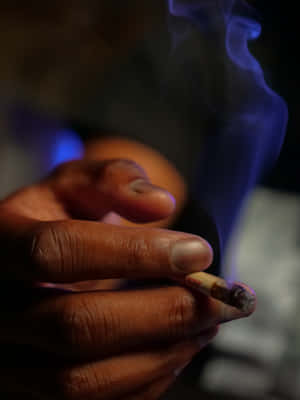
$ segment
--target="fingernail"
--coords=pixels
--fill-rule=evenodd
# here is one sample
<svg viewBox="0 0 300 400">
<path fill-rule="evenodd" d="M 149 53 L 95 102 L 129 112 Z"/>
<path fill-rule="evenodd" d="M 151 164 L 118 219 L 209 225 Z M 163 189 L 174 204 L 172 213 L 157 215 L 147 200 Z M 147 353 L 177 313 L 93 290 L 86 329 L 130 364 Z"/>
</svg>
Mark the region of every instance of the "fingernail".
<svg viewBox="0 0 300 400">
<path fill-rule="evenodd" d="M 177 376 L 177 378 L 190 363 L 192 361 L 189 361 L 185 363 L 185 364 L 174 371 L 175 376 Z"/>
<path fill-rule="evenodd" d="M 248 312 L 246 313 L 234 307 L 229 306 L 224 304 L 223 306 L 222 304 L 222 309 L 220 312 L 222 316 L 222 317 L 219 321 L 220 324 L 232 321 L 239 319 L 248 317 L 251 313 Z"/>
<path fill-rule="evenodd" d="M 215 326 L 211 328 L 206 330 L 207 331 L 202 332 L 202 334 L 198 335 L 196 339 L 194 339 L 193 343 L 198 346 L 199 350 L 201 350 L 206 346 L 216 337 L 219 330 L 219 326 Z M 190 364 L 191 360 L 187 361 L 180 367 L 175 370 L 174 373 L 176 376 L 180 375 L 185 368 Z"/>
<path fill-rule="evenodd" d="M 161 190 L 159 187 L 155 186 L 143 179 L 138 179 L 132 182 L 131 182 L 129 186 L 132 191 L 138 194 L 146 194 L 151 192 L 155 190 Z"/>
<path fill-rule="evenodd" d="M 204 268 L 208 267 L 212 261 L 212 253 L 210 249 L 208 244 L 204 244 L 207 242 L 195 239 L 188 239 L 175 242 L 171 249 L 170 261 L 175 273 L 190 273 L 200 271 Z"/>
<path fill-rule="evenodd" d="M 210 329 L 198 336 L 195 342 L 195 344 L 197 344 L 199 348 L 199 350 L 201 350 L 206 346 L 214 339 L 218 332 L 218 327 L 213 327 L 215 328 Z M 175 370 L 174 373 L 177 376 L 179 376 L 186 367 L 190 364 L 191 360 L 185 362 L 182 366 Z"/>
<path fill-rule="evenodd" d="M 214 329 L 210 330 L 206 333 L 202 333 L 204 334 L 198 336 L 197 340 L 198 342 L 198 346 L 202 349 L 210 343 L 216 336 L 218 332 L 218 328 L 217 327 Z"/>
</svg>

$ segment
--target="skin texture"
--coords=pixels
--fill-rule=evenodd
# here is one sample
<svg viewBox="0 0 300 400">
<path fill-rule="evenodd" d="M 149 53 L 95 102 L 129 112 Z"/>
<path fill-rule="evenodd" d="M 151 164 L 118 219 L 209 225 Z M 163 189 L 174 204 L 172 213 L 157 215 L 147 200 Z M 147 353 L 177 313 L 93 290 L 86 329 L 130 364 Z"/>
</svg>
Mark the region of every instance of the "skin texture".
<svg viewBox="0 0 300 400">
<path fill-rule="evenodd" d="M 168 192 L 151 185 L 144 170 L 132 161 L 124 160 L 89 161 L 82 160 L 63 165 L 45 180 L 12 195 L 0 203 L 0 235 L 2 246 L 2 285 L 0 307 L 0 347 L 3 362 L 0 368 L 0 392 L 50 400 L 153 399 L 158 399 L 175 379 L 175 371 L 187 364 L 217 333 L 219 323 L 247 316 L 215 300 L 194 294 L 185 288 L 172 284 L 162 287 L 158 284 L 144 289 L 93 290 L 89 291 L 72 289 L 72 284 L 80 282 L 107 279 L 145 280 L 177 278 L 191 271 L 181 272 L 175 269 L 170 252 L 177 240 L 200 240 L 202 249 L 197 261 L 197 269 L 202 270 L 208 267 L 212 260 L 212 250 L 204 240 L 188 234 L 145 226 L 131 227 L 102 222 L 112 212 L 135 222 L 154 221 L 168 217 L 174 210 L 174 200 Z M 138 179 L 143 181 L 144 193 L 131 183 Z"/>
</svg>

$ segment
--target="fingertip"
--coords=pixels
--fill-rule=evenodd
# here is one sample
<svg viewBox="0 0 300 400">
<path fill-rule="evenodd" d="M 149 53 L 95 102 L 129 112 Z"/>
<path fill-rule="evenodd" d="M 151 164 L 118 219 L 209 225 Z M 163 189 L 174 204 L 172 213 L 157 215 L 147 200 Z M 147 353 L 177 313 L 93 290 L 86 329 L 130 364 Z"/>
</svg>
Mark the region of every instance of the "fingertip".
<svg viewBox="0 0 300 400">
<path fill-rule="evenodd" d="M 203 270 L 205 270 L 210 267 L 213 262 L 214 258 L 214 253 L 213 249 L 211 245 L 208 241 L 203 238 L 201 238 L 202 243 L 206 250 L 206 259 L 204 265 Z"/>
<path fill-rule="evenodd" d="M 157 213 L 157 216 L 161 218 L 165 218 L 171 215 L 175 212 L 176 208 L 176 201 L 174 196 L 169 192 L 168 191 L 157 186 L 151 185 L 155 188 L 154 189 L 150 194 L 149 192 L 149 201 L 151 201 L 153 210 Z"/>
<path fill-rule="evenodd" d="M 217 325 L 208 329 L 200 334 L 197 339 L 198 340 L 198 344 L 200 348 L 201 349 L 211 343 L 213 340 L 217 335 L 219 331 L 219 326 Z"/>
<path fill-rule="evenodd" d="M 146 196 L 153 201 L 153 200 L 160 204 L 161 208 L 161 211 L 165 214 L 169 215 L 174 211 L 176 206 L 176 202 L 175 198 L 171 193 L 166 190 L 143 179 L 137 179 L 129 184 L 129 187 L 135 196 L 136 195 Z"/>
<path fill-rule="evenodd" d="M 128 185 L 120 187 L 119 198 L 120 201 L 116 201 L 115 205 L 119 214 L 133 222 L 144 223 L 156 221 L 167 218 L 175 212 L 176 206 L 175 198 L 167 190 L 155 185 L 144 179 L 138 179 L 129 183 Z"/>
<path fill-rule="evenodd" d="M 153 193 L 151 192 L 161 191 L 161 188 L 152 184 L 148 181 L 144 179 L 140 178 L 130 182 L 129 187 L 131 191 L 135 194 L 140 194 L 145 195 Z"/>
<path fill-rule="evenodd" d="M 213 251 L 211 247 L 207 241 L 202 238 L 192 235 L 187 235 L 186 237 L 180 240 L 174 242 L 171 248 L 170 259 L 175 274 L 189 274 L 195 272 L 203 271 L 209 267 L 212 263 L 213 259 Z"/>
</svg>

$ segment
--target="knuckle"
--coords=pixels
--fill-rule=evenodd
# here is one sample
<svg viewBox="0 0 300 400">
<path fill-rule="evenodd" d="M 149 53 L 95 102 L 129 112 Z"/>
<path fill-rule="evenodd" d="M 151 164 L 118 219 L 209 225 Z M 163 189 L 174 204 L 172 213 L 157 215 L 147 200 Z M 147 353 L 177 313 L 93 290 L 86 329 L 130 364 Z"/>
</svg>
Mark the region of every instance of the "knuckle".
<svg viewBox="0 0 300 400">
<path fill-rule="evenodd" d="M 53 265 L 55 269 L 62 273 L 64 272 L 66 263 L 66 251 L 70 246 L 70 241 L 66 232 L 60 224 L 54 224 L 48 223 L 44 225 L 34 233 L 31 243 L 31 251 L 30 255 L 31 263 L 35 277 L 51 281 L 53 272 Z"/>
<path fill-rule="evenodd" d="M 105 353 L 107 348 L 111 350 L 112 345 L 117 345 L 119 336 L 122 329 L 121 322 L 118 314 L 113 312 L 111 308 L 111 304 L 107 304 L 101 297 L 97 296 L 97 301 L 93 300 L 87 300 L 87 298 L 83 297 L 78 308 L 82 310 L 77 319 L 77 329 L 75 329 L 75 335 L 74 340 L 77 342 L 87 342 L 91 348 L 100 350 L 99 345 L 99 340 L 101 344 L 101 353 Z"/>
<path fill-rule="evenodd" d="M 102 368 L 98 368 L 94 365 L 86 365 L 88 366 L 76 368 L 76 367 L 67 369 L 59 373 L 56 384 L 56 393 L 59 400 L 78 400 L 94 398 L 101 398 L 105 399 L 106 397 L 112 390 L 114 383 L 110 373 Z"/>
<path fill-rule="evenodd" d="M 73 354 L 75 349 L 78 355 L 86 356 L 91 350 L 95 356 L 95 352 L 105 354 L 107 350 L 111 349 L 111 345 L 117 345 L 121 326 L 119 318 L 111 311 L 109 306 L 105 307 L 99 297 L 97 302 L 89 299 L 85 296 L 80 299 L 73 300 L 72 298 L 64 304 L 61 310 L 57 315 L 58 330 L 60 334 L 62 348 Z"/>
<path fill-rule="evenodd" d="M 74 303 L 72 299 L 68 299 L 65 303 L 63 307 L 56 313 L 56 330 L 58 334 L 61 346 L 64 351 L 74 353 L 75 348 L 78 351 L 86 335 L 86 329 L 82 315 L 82 310 L 78 309 L 77 304 Z"/>
<path fill-rule="evenodd" d="M 156 370 L 161 376 L 176 369 L 180 363 L 179 361 L 182 357 L 183 356 L 178 354 L 178 350 L 172 346 L 168 346 L 167 348 L 160 352 L 160 354 L 157 354 L 157 366 Z"/>
<path fill-rule="evenodd" d="M 124 268 L 128 268 L 128 272 L 135 270 L 137 274 L 145 272 L 140 268 L 141 264 L 145 266 L 145 261 L 149 257 L 150 249 L 151 251 L 149 242 L 142 237 L 138 238 L 134 237 L 128 237 L 124 244 L 127 248 L 128 252 L 127 253 L 131 255 L 127 259 L 123 264 Z"/>
<path fill-rule="evenodd" d="M 98 311 L 97 316 L 97 324 L 99 328 L 98 335 L 98 340 L 101 339 L 101 343 L 103 348 L 111 348 L 112 345 L 118 345 L 118 338 L 122 329 L 120 320 L 107 306 L 106 308 Z M 90 332 L 93 332 L 92 325 L 90 323 Z M 97 342 L 96 338 L 94 336 L 94 341 Z M 90 321 L 94 317 L 90 316 Z"/>
<path fill-rule="evenodd" d="M 170 376 L 168 376 L 161 380 L 157 383 L 152 384 L 147 391 L 143 393 L 143 400 L 156 400 L 161 399 L 161 397 L 174 382 L 175 378 L 173 374 Z M 138 399 L 138 397 L 135 398 Z"/>
<path fill-rule="evenodd" d="M 161 354 L 161 358 L 160 369 L 162 375 L 168 372 L 173 373 L 177 369 L 190 362 L 196 353 L 199 352 L 199 347 L 197 343 L 193 340 L 186 340 L 184 341 L 170 346 Z"/>
<path fill-rule="evenodd" d="M 170 306 L 168 316 L 169 335 L 171 339 L 175 339 L 175 340 L 188 338 L 192 334 L 195 329 L 195 322 L 197 326 L 197 321 L 195 321 L 195 314 L 196 302 L 192 295 L 186 294 L 182 294 L 178 296 L 175 296 L 173 301 L 170 302 Z"/>
<path fill-rule="evenodd" d="M 33 236 L 31 245 L 30 254 L 31 263 L 33 268 L 33 272 L 39 277 L 39 275 L 43 275 L 44 270 L 47 270 L 49 265 L 49 249 L 48 245 L 49 239 L 49 231 L 43 228 L 36 231 Z"/>
<path fill-rule="evenodd" d="M 91 394 L 93 390 L 93 386 L 91 378 L 87 372 L 82 370 L 78 370 L 75 368 L 71 368 L 60 371 L 57 376 L 55 388 L 55 394 L 59 400 L 80 400 Z"/>
<path fill-rule="evenodd" d="M 81 302 L 77 302 L 76 309 L 71 315 L 72 316 L 71 321 L 71 337 L 73 345 L 78 345 L 86 343 L 90 343 L 92 345 L 97 343 L 96 338 L 95 332 L 96 322 L 96 316 L 93 310 L 92 304 L 81 298 Z"/>
<path fill-rule="evenodd" d="M 59 179 L 72 172 L 74 171 L 72 170 L 77 170 L 81 163 L 81 161 L 79 160 L 72 160 L 74 161 L 69 161 L 61 163 L 60 165 L 56 166 L 52 173 L 52 176 Z"/>
<path fill-rule="evenodd" d="M 113 372 L 112 374 L 109 368 L 105 369 L 102 368 L 97 370 L 91 366 L 90 371 L 90 375 L 92 378 L 92 382 L 94 389 L 96 389 L 98 394 L 99 392 L 103 393 L 103 398 L 106 399 L 113 388 L 118 385 L 119 378 L 113 379 Z"/>
<path fill-rule="evenodd" d="M 120 159 L 116 159 L 108 160 L 103 166 L 103 176 L 108 179 L 112 179 L 115 175 L 120 173 L 120 171 L 123 171 L 127 173 L 131 176 L 142 177 L 146 178 L 146 174 L 143 168 L 133 160 L 132 160 L 124 158 Z"/>
<path fill-rule="evenodd" d="M 134 161 L 129 159 L 124 158 L 120 158 L 118 159 L 113 159 L 108 161 L 106 165 L 106 167 L 107 171 L 111 171 L 111 170 L 116 168 L 119 169 L 129 169 L 134 169 L 140 171 L 141 167 Z"/>
</svg>

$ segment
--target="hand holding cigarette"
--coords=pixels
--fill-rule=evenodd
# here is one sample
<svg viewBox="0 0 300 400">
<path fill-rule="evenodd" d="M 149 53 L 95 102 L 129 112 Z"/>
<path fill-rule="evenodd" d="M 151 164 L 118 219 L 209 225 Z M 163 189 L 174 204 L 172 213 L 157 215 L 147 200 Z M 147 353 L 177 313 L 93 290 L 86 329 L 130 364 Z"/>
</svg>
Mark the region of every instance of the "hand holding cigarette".
<svg viewBox="0 0 300 400">
<path fill-rule="evenodd" d="M 121 400 L 136 398 L 143 399 L 154 393 L 159 397 L 176 378 L 180 370 L 216 336 L 219 324 L 248 316 L 249 312 L 244 312 L 244 296 L 233 287 L 233 297 L 227 296 L 227 289 L 218 278 L 197 271 L 206 269 L 212 263 L 212 252 L 208 242 L 197 236 L 147 226 L 129 227 L 109 223 L 106 218 L 110 211 L 134 221 L 147 222 L 159 220 L 173 213 L 174 207 L 173 199 L 167 192 L 152 185 L 143 170 L 136 164 L 127 160 L 94 161 L 82 160 L 66 164 L 38 184 L 25 188 L 0 202 L 0 234 L 2 241 L 2 285 L 0 307 L 0 350 L 3 357 L 3 367 L 0 376 L 0 394 L 14 393 L 35 395 L 40 398 L 84 399 L 112 398 Z M 137 280 L 179 278 L 188 286 L 194 284 L 210 297 L 198 296 L 180 285 L 142 289 L 74 291 L 71 285 L 88 281 L 115 279 Z M 240 309 L 228 306 L 214 298 L 236 305 Z M 63 292 L 59 287 L 59 283 L 63 285 Z M 218 292 L 216 288 L 224 288 Z"/>
</svg>

